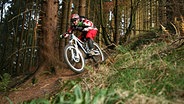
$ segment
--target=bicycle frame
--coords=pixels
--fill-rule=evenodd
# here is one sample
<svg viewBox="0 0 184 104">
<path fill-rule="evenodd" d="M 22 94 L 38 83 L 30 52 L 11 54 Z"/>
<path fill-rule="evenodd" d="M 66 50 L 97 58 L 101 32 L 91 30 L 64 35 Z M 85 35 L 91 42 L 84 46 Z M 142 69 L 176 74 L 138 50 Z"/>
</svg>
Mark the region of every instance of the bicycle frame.
<svg viewBox="0 0 184 104">
<path fill-rule="evenodd" d="M 70 36 L 69 40 L 69 44 L 75 45 L 73 46 L 78 49 L 78 48 L 79 46 L 86 55 L 88 53 L 88 49 L 84 49 L 87 47 L 88 48 L 85 43 L 86 42 L 83 42 L 74 35 L 74 34 L 73 32 Z M 85 45 L 85 47 L 82 46 Z M 79 51 L 80 50 L 78 50 L 78 51 Z"/>
</svg>

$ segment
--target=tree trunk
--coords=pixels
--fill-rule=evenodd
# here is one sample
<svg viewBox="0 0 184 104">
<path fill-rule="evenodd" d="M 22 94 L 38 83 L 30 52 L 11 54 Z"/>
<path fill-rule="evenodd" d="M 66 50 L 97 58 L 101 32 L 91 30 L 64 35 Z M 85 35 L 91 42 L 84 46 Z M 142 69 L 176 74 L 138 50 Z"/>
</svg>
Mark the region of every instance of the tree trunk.
<svg viewBox="0 0 184 104">
<path fill-rule="evenodd" d="M 114 42 L 117 46 L 119 44 L 120 34 L 119 34 L 120 20 L 119 22 L 120 18 L 120 14 L 121 14 L 119 10 L 119 0 L 115 0 L 115 7 L 114 5 L 115 9 L 115 16 L 114 14 L 115 18 L 115 22 L 114 20 L 115 24 L 115 31 L 114 38 Z"/>
<path fill-rule="evenodd" d="M 159 17 L 158 21 L 159 19 L 159 23 L 164 24 L 166 24 L 166 8 L 165 10 L 166 5 L 165 7 L 166 3 L 165 0 L 160 0 L 158 1 L 159 7 L 159 12 L 158 10 Z"/>
<path fill-rule="evenodd" d="M 87 0 L 87 12 L 85 13 L 87 13 L 86 17 L 90 18 L 91 14 L 90 16 L 91 12 L 90 11 L 91 7 L 90 9 L 91 4 L 91 0 Z"/>
<path fill-rule="evenodd" d="M 110 44 L 109 40 L 111 39 L 108 40 L 107 33 L 105 29 L 104 21 L 104 17 L 103 13 L 104 15 L 103 10 L 103 2 L 104 1 L 100 0 L 100 20 L 102 31 L 102 36 L 106 45 L 109 45 Z"/>
<path fill-rule="evenodd" d="M 136 12 L 140 2 L 139 0 L 138 1 L 136 0 L 131 0 L 131 9 L 130 18 L 130 22 L 125 34 L 125 42 L 128 42 L 129 41 L 132 30 L 135 26 L 135 22 Z"/>
<path fill-rule="evenodd" d="M 57 34 L 57 27 L 58 9 L 58 1 L 56 0 L 55 1 L 51 0 L 46 0 L 48 1 L 43 1 L 42 6 L 42 15 L 41 13 L 42 21 L 42 31 L 40 35 L 40 39 L 38 43 L 39 47 L 39 55 L 37 56 L 41 56 L 39 58 L 39 65 L 41 65 L 39 72 L 43 72 L 43 70 L 51 70 L 49 69 L 54 68 L 60 63 L 59 59 L 58 48 L 58 44 L 56 40 Z"/>
<path fill-rule="evenodd" d="M 63 0 L 62 4 L 62 8 L 61 23 L 61 34 L 64 34 L 67 30 L 67 22 L 68 18 L 67 20 L 68 15 L 67 17 L 68 9 L 68 4 L 69 4 L 68 0 Z M 63 53 L 64 55 L 63 51 L 65 44 L 65 39 L 61 39 L 59 43 L 59 57 L 61 61 L 65 61 L 62 59 L 64 58 Z"/>
<path fill-rule="evenodd" d="M 81 16 L 85 16 L 86 6 L 86 0 L 79 0 L 79 15 Z"/>
<path fill-rule="evenodd" d="M 79 9 L 78 11 L 79 7 L 78 9 L 79 5 L 79 1 L 77 0 L 73 0 L 73 5 L 74 7 L 72 13 L 78 13 Z"/>
</svg>

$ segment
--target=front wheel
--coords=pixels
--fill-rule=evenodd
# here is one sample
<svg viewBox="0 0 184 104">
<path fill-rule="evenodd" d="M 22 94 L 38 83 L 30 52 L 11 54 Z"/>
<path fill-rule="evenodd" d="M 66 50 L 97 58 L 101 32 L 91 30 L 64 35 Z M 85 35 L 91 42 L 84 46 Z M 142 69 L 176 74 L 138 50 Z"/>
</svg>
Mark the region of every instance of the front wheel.
<svg viewBox="0 0 184 104">
<path fill-rule="evenodd" d="M 104 56 L 102 51 L 98 45 L 98 44 L 94 42 L 93 45 L 94 43 L 94 49 L 95 55 L 92 57 L 95 62 L 96 63 L 100 63 L 104 61 Z"/>
<path fill-rule="evenodd" d="M 79 73 L 83 72 L 85 64 L 85 62 L 81 52 L 72 45 L 67 45 L 64 50 L 64 56 L 65 60 L 68 65 L 74 72 Z"/>
</svg>

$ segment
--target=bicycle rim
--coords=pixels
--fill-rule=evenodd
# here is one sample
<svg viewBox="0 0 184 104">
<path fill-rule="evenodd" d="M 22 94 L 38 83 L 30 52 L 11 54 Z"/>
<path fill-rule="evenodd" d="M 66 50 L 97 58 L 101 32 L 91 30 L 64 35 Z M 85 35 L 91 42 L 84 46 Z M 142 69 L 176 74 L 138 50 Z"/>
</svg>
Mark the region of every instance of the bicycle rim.
<svg viewBox="0 0 184 104">
<path fill-rule="evenodd" d="M 81 53 L 82 52 L 77 52 L 76 49 L 71 45 L 67 45 L 65 48 L 64 56 L 65 60 L 68 65 L 73 71 L 77 73 L 81 73 L 84 69 L 84 65 L 85 65 L 84 59 Z M 77 53 L 78 53 L 78 58 L 76 59 L 73 57 L 71 56 L 73 56 Z"/>
</svg>

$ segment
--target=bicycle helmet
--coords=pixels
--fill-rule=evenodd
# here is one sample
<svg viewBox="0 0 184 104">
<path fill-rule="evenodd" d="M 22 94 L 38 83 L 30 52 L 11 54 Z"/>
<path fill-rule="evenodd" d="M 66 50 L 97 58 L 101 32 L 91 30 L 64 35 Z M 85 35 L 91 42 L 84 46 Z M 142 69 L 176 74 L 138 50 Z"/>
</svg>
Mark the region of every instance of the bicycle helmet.
<svg viewBox="0 0 184 104">
<path fill-rule="evenodd" d="M 72 14 L 71 17 L 71 22 L 75 21 L 81 17 L 77 14 Z"/>
</svg>

